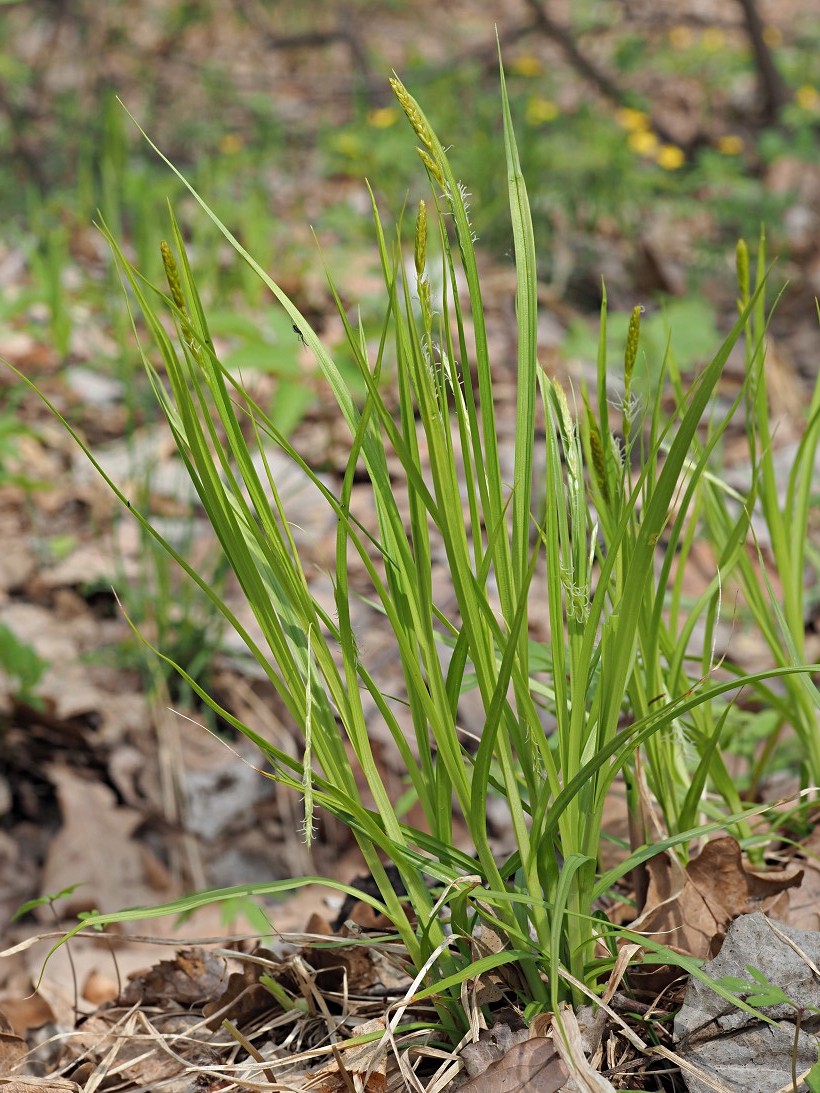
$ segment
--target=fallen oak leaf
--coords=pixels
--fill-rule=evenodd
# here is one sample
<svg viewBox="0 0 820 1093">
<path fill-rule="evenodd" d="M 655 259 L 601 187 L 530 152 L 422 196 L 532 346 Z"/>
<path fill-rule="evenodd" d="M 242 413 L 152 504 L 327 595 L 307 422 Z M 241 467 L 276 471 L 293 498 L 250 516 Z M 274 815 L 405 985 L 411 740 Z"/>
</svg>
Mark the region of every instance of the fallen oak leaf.
<svg viewBox="0 0 820 1093">
<path fill-rule="evenodd" d="M 472 1078 L 460 1088 L 460 1093 L 557 1093 L 564 1088 L 570 1073 L 562 1061 L 553 1041 L 548 1037 L 536 1036 L 515 1044 L 500 1058 L 491 1063 L 485 1072 Z"/>
<path fill-rule="evenodd" d="M 84 777 L 68 766 L 54 763 L 48 769 L 48 775 L 55 787 L 63 820 L 62 826 L 50 843 L 43 869 L 42 890 L 46 892 L 71 891 L 71 895 L 53 900 L 58 916 L 69 917 L 93 908 L 106 912 L 125 906 L 149 906 L 156 901 L 157 891 L 149 879 L 162 873 L 161 867 L 150 869 L 146 867 L 152 853 L 132 837 L 145 819 L 137 810 L 117 806 L 114 792 L 101 782 Z M 86 883 L 76 885 L 78 875 Z M 89 856 L 88 847 L 94 847 L 94 853 Z M 43 919 L 49 913 L 41 909 Z"/>
<path fill-rule="evenodd" d="M 247 962 L 243 961 L 241 970 L 231 972 L 220 991 L 204 1005 L 202 1011 L 209 1027 L 215 1028 L 228 1017 L 234 1026 L 244 1027 L 281 1004 L 277 994 L 260 981 L 264 976 L 277 982 L 282 978 L 286 978 L 286 986 L 281 985 L 280 996 L 285 998 L 295 982 L 295 977 L 289 973 L 287 963 L 280 963 L 273 953 L 261 947 L 257 947 Z"/>
<path fill-rule="evenodd" d="M 11 1032 L 25 1039 L 26 1035 L 29 1031 L 41 1028 L 45 1025 L 55 1023 L 55 1016 L 51 1007 L 45 998 L 36 991 L 26 996 L 19 998 L 3 998 L 0 1013 L 0 1029 L 7 1032 Z"/>
<path fill-rule="evenodd" d="M 6 1014 L 0 1009 L 0 1061 L 1 1073 L 9 1073 L 24 1059 L 28 1052 L 28 1047 L 25 1040 L 14 1030 L 10 1021 Z"/>
<path fill-rule="evenodd" d="M 699 855 L 683 870 L 670 854 L 659 854 L 647 863 L 650 879 L 645 911 L 632 923 L 632 928 L 655 938 L 669 947 L 698 958 L 710 958 L 718 951 L 730 923 L 741 914 L 770 910 L 775 900 L 786 890 L 800 885 L 803 874 L 801 869 L 781 870 L 759 873 L 744 865 L 740 848 L 735 839 L 727 837 L 708 842 Z"/>
<path fill-rule="evenodd" d="M 316 973 L 325 991 L 339 991 L 346 982 L 350 990 L 365 991 L 378 981 L 378 974 L 370 948 L 366 946 L 335 944 L 322 948 L 314 944 L 308 944 L 301 949 L 300 954 L 305 961 Z M 307 934 L 327 935 L 329 939 L 337 940 L 337 935 L 322 916 L 314 913 L 307 924 Z"/>
<path fill-rule="evenodd" d="M 744 863 L 739 844 L 731 836 L 710 841 L 685 869 L 671 853 L 658 854 L 647 862 L 649 881 L 645 908 L 630 928 L 682 954 L 708 960 L 718 953 L 731 923 L 741 915 L 760 911 L 776 915 L 784 910 L 785 891 L 800 886 L 803 876 L 801 869 L 779 870 L 762 873 L 751 869 Z M 668 965 L 643 969 L 637 964 L 630 970 L 629 979 L 631 987 L 656 994 L 680 976 L 680 970 Z"/>
<path fill-rule="evenodd" d="M 26 1041 L 21 1037 L 12 1032 L 0 1031 L 0 1068 L 7 1073 L 17 1067 L 27 1055 L 28 1049 Z"/>
<path fill-rule="evenodd" d="M 172 1004 L 176 1006 L 193 1006 L 211 1000 L 217 992 L 223 990 L 228 980 L 228 973 L 225 959 L 200 948 L 193 947 L 180 949 L 173 960 L 163 960 L 144 972 L 132 973 L 122 997 L 122 1004 L 128 1006 L 135 1004 L 150 1005 Z"/>
</svg>

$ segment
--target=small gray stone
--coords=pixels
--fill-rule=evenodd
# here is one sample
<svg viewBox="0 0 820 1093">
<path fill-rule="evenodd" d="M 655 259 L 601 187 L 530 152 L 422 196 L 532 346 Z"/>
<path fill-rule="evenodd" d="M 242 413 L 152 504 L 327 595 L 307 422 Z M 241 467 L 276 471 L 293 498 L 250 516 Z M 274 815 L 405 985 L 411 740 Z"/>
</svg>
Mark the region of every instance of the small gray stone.
<svg viewBox="0 0 820 1093">
<path fill-rule="evenodd" d="M 704 973 L 714 980 L 729 976 L 750 981 L 750 993 L 754 989 L 748 968 L 756 969 L 770 983 L 780 988 L 791 1002 L 758 1009 L 777 1024 L 769 1024 L 736 1007 L 699 980 L 690 979 L 682 1007 L 674 1023 L 679 1054 L 723 1087 L 738 1093 L 773 1093 L 791 1084 L 797 1008 L 804 1010 L 797 1042 L 797 1073 L 802 1073 L 818 1061 L 818 1029 L 820 1025 L 820 980 L 811 967 L 820 963 L 820 933 L 795 930 L 769 920 L 764 914 L 758 912 L 738 917 L 731 925 L 719 956 L 703 967 Z M 709 1093 L 713 1087 L 691 1074 L 683 1074 L 689 1093 Z"/>
</svg>

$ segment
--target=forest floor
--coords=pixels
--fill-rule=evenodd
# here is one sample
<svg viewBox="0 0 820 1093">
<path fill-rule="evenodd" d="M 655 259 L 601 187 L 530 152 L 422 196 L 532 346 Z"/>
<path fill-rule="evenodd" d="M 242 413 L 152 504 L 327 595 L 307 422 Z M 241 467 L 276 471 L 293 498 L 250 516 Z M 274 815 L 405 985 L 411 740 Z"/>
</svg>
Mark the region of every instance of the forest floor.
<svg viewBox="0 0 820 1093">
<path fill-rule="evenodd" d="M 171 918 L 138 921 L 101 936 L 78 935 L 43 964 L 49 949 L 81 911 L 164 904 L 189 891 L 312 875 L 352 883 L 363 867 L 349 831 L 326 819 L 310 854 L 302 843 L 300 801 L 258 774 L 254 751 L 228 732 L 207 732 L 204 712 L 140 649 L 119 608 L 122 600 L 144 634 L 199 665 L 217 702 L 285 750 L 297 747 L 280 702 L 229 634 L 189 596 L 48 409 L 0 370 L 0 391 L 14 410 L 0 413 L 0 623 L 40 659 L 30 691 L 20 688 L 28 664 L 0 679 L 0 1004 L 0 1082 L 14 1089 L 198 1091 L 241 1088 L 402 1090 L 411 1086 L 392 1059 L 334 1051 L 332 1034 L 344 1018 L 360 1032 L 384 1029 L 384 999 L 400 1000 L 409 983 L 400 953 L 385 945 L 344 949 L 330 958 L 315 942 L 337 930 L 337 917 L 372 930 L 364 905 L 342 908 L 342 894 L 314 883 L 264 907 L 271 928 L 263 950 L 253 948 L 261 923 L 251 899 L 202 907 L 182 924 Z M 52 75 L 94 94 L 83 73 L 101 69 L 136 115 L 154 118 L 151 135 L 173 155 L 186 156 L 177 134 L 201 112 L 200 89 L 213 71 L 231 74 L 237 97 L 225 96 L 243 137 L 242 95 L 269 99 L 291 133 L 303 125 L 306 136 L 266 175 L 268 211 L 289 240 L 281 279 L 331 345 L 344 334 L 309 234 L 309 223 L 331 204 L 359 217 L 366 197 L 363 183 L 320 170 L 308 134 L 347 122 L 357 95 L 372 95 L 372 111 L 389 104 L 387 77 L 420 51 L 431 64 L 458 56 L 493 64 L 495 18 L 507 57 L 536 56 L 545 67 L 564 64 L 569 95 L 597 97 L 532 20 L 531 4 L 506 4 L 502 17 L 480 0 L 450 4 L 339 5 L 339 20 L 318 8 L 314 29 L 285 33 L 264 4 L 238 4 L 236 18 L 221 9 L 173 35 L 148 2 L 130 5 L 129 35 L 113 50 L 116 15 L 89 22 L 101 35 L 79 46 L 70 22 L 49 39 L 47 20 L 9 19 L 13 52 L 30 62 L 49 49 Z M 143 404 L 135 414 L 124 370 L 105 371 L 119 344 L 110 319 L 93 305 L 110 271 L 106 249 L 90 223 L 71 223 L 62 280 L 71 290 L 71 332 L 65 352 L 56 345 L 43 298 L 0 320 L 0 355 L 39 385 L 133 502 L 153 514 L 201 573 L 212 573 L 244 624 L 254 623 L 227 576 L 169 436 Z M 601 260 L 613 298 L 630 307 L 660 291 L 675 294 L 704 222 L 695 215 L 673 228 L 648 210 L 639 240 L 603 223 L 591 257 L 568 235 L 568 273 L 543 285 L 539 341 L 540 362 L 576 386 L 595 374 L 592 358 L 566 350 L 568 331 L 588 319 Z M 769 351 L 784 481 L 816 375 L 818 336 L 814 298 L 820 289 L 820 167 L 784 156 L 764 181 L 774 194 L 792 193 L 787 222 L 773 233 L 789 245 L 781 274 L 791 282 L 772 324 Z M 715 852 L 714 876 L 734 872 L 739 892 L 731 898 L 699 877 L 700 911 L 680 899 L 692 929 L 716 936 L 700 919 L 703 908 L 725 899 L 728 916 L 775 902 L 789 927 L 817 931 L 820 875 L 810 867 L 812 835 L 801 863 L 803 887 L 790 860 L 763 893 L 728 846 Z M 314 595 L 332 611 L 336 521 L 303 475 L 284 459 L 277 478 Z M 492 358 L 498 362 L 498 414 L 504 459 L 515 430 L 515 270 L 498 251 L 481 256 Z M 329 396 L 311 379 L 315 396 L 294 429 L 293 443 L 332 488 L 341 482 L 347 437 Z M 372 297 L 378 281 L 372 244 L 337 242 L 330 227 L 321 236 L 347 302 Z M 352 621 L 384 693 L 401 690 L 400 667 L 377 613 L 357 600 Z M 29 236 L 12 233 L 0 246 L 0 281 L 8 301 L 31 295 L 35 277 Z M 657 83 L 647 65 L 630 82 L 657 103 L 657 118 L 673 133 L 689 117 L 688 89 Z M 462 1067 L 431 1051 L 428 1071 L 478 1093 L 502 1087 L 478 1081 L 489 1060 L 504 1058 L 516 1041 L 512 1039 Z M 726 263 L 702 284 L 721 330 L 736 312 L 730 265 Z M 519 1089 L 537 1093 L 565 1088 L 556 1063 L 520 1063 Z M 755 635 L 736 631 L 730 619 L 723 638 L 746 669 L 764 665 L 765 653 Z M 768 4 L 767 23 L 787 37 L 813 3 Z M 682 1089 L 681 1078 L 632 1074 L 610 1088 Z M 397 799 L 407 786 L 385 736 L 382 774 Z M 443 605 L 453 598 L 445 558 L 434 557 L 433 584 Z M 711 21 L 713 5 L 689 0 L 675 21 Z M 298 1005 L 277 1009 L 259 977 L 266 972 Z M 795 777 L 781 770 L 765 788 L 773 798 L 794 792 Z M 312 356 L 295 338 L 286 351 L 309 374 Z M 261 374 L 255 389 L 261 401 L 275 397 L 278 380 Z M 810 657 L 820 661 L 820 625 L 807 618 Z M 625 809 L 616 797 L 610 822 L 613 836 L 625 833 Z M 22 140 L 21 169 L 39 154 L 35 134 Z M 469 693 L 458 710 L 465 725 L 482 715 Z M 735 391 L 742 363 L 730 360 L 722 393 Z M 375 707 L 367 712 L 374 741 L 383 733 Z M 366 522 L 370 502 L 363 487 L 354 500 Z M 594 56 L 605 67 L 613 45 L 602 41 Z M 40 902 L 16 922 L 11 915 L 29 900 Z M 499 819 L 494 834 L 502 848 L 510 834 Z M 174 127 L 156 102 L 173 104 Z M 692 587 L 708 580 L 708 558 Z M 623 5 L 637 22 L 638 3 Z M 149 225 L 158 243 L 166 228 Z"/>
</svg>

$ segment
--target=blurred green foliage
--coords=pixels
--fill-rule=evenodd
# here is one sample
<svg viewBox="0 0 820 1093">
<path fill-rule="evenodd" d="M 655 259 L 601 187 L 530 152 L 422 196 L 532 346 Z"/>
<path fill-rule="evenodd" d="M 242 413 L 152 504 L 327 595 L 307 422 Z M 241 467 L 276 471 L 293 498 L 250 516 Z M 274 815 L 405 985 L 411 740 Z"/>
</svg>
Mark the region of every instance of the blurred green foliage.
<svg viewBox="0 0 820 1093">
<path fill-rule="evenodd" d="M 8 626 L 0 622 L 0 671 L 14 682 L 13 691 L 17 700 L 35 708 L 41 708 L 41 702 L 36 693 L 36 689 L 49 663 L 42 659 L 31 645 L 19 639 Z"/>
<path fill-rule="evenodd" d="M 178 208 L 195 260 L 209 264 L 211 291 L 231 309 L 240 295 L 247 318 L 264 300 L 258 280 L 227 255 L 211 224 L 191 214 L 193 206 L 141 142 L 115 95 L 118 90 L 229 227 L 265 266 L 299 281 L 304 263 L 304 240 L 292 226 L 312 222 L 324 246 L 356 247 L 371 234 L 368 202 L 351 200 L 350 179 L 364 199 L 363 178 L 377 180 L 377 196 L 394 212 L 420 195 L 419 167 L 387 87 L 388 61 L 379 55 L 378 20 L 395 15 L 417 19 L 417 41 L 408 22 L 402 74 L 425 97 L 434 127 L 460 137 L 451 155 L 471 196 L 472 214 L 481 244 L 503 260 L 512 247 L 508 213 L 497 183 L 502 151 L 494 58 L 454 45 L 450 64 L 426 45 L 424 14 L 403 1 L 350 0 L 347 21 L 317 0 L 257 8 L 268 21 L 272 68 L 300 72 L 323 57 L 322 33 L 351 65 L 343 89 L 316 76 L 285 104 L 263 90 L 265 73 L 246 73 L 247 61 L 221 48 L 219 29 L 258 32 L 244 8 L 230 11 L 222 0 L 194 4 L 176 0 L 153 12 L 137 11 L 142 36 L 129 36 L 129 7 L 120 0 L 101 11 L 91 0 L 81 0 L 68 11 L 20 4 L 0 25 L 4 49 L 0 58 L 0 188 L 10 235 L 23 233 L 35 296 L 47 307 L 50 338 L 62 357 L 70 356 L 77 301 L 98 308 L 124 347 L 129 335 L 109 272 L 86 277 L 78 293 L 67 282 L 74 234 L 101 211 L 115 234 L 128 241 L 140 269 L 153 281 L 162 277 L 157 245 L 168 199 Z M 696 243 L 686 261 L 687 289 L 696 291 L 738 237 L 754 237 L 763 221 L 779 254 L 788 259 L 788 241 L 777 229 L 794 195 L 767 186 L 767 168 L 783 157 L 817 163 L 820 120 L 820 17 L 789 28 L 787 39 L 773 27 L 765 28 L 777 63 L 794 96 L 775 125 L 762 129 L 753 116 L 756 70 L 748 44 L 724 13 L 710 25 L 649 16 L 646 26 L 624 19 L 622 6 L 609 0 L 577 0 L 568 28 L 581 51 L 599 58 L 628 105 L 619 108 L 598 96 L 537 29 L 503 49 L 523 168 L 528 179 L 543 279 L 580 307 L 596 306 L 608 250 L 630 251 L 653 223 L 682 225 Z M 676 144 L 655 129 L 654 103 L 641 91 L 649 76 L 660 88 L 694 83 L 699 89 L 700 135 L 691 147 Z M 43 46 L 59 30 L 63 44 L 73 35 L 100 43 L 100 59 L 88 55 L 85 80 L 44 70 Z M 291 382 L 288 330 L 255 335 L 260 358 L 281 375 L 282 412 L 290 423 L 301 413 Z M 306 173 L 326 182 L 318 209 L 297 182 Z M 255 338 L 235 331 L 237 354 L 254 355 Z M 41 42 L 41 50 L 15 48 L 25 35 Z"/>
</svg>

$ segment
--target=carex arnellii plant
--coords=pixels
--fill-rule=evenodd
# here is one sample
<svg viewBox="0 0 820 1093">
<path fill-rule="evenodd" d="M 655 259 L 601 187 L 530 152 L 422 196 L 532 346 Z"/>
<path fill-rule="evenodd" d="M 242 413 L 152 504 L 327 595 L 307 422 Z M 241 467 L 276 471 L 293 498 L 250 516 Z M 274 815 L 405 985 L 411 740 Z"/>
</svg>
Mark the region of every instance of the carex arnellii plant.
<svg viewBox="0 0 820 1093">
<path fill-rule="evenodd" d="M 719 421 L 712 412 L 713 394 L 733 345 L 759 321 L 764 279 L 742 297 L 738 321 L 688 391 L 678 381 L 675 413 L 663 412 L 660 392 L 636 394 L 633 378 L 640 351 L 640 307 L 633 312 L 623 358 L 608 362 L 604 299 L 596 392 L 575 392 L 540 367 L 537 351 L 537 266 L 533 230 L 502 71 L 501 94 L 506 172 L 516 272 L 517 385 L 511 479 L 502 474 L 491 359 L 468 194 L 419 104 L 397 78 L 390 82 L 416 138 L 432 192 L 414 217 L 411 264 L 404 265 L 401 225 L 390 239 L 373 200 L 374 233 L 385 284 L 384 317 L 377 343 L 338 306 L 366 394 L 356 401 L 328 349 L 296 306 L 192 190 L 197 201 L 285 313 L 322 372 L 349 432 L 349 452 L 336 490 L 331 490 L 218 357 L 181 232 L 171 212 L 169 241 L 161 244 L 167 287 L 148 284 L 101 225 L 154 344 L 141 357 L 182 459 L 258 626 L 254 636 L 142 512 L 133 513 L 236 629 L 282 702 L 303 745 L 298 760 L 273 746 L 188 679 L 189 685 L 229 723 L 259 746 L 273 779 L 303 793 L 305 839 L 313 838 L 315 812 L 326 810 L 349 827 L 381 894 L 362 896 L 391 920 L 416 977 L 416 998 L 433 998 L 442 1030 L 457 1040 L 466 1020 L 460 994 L 463 982 L 516 964 L 503 982 L 533 1009 L 552 1009 L 595 989 L 613 953 L 613 930 L 600 907 L 613 886 L 652 854 L 725 825 L 742 832 L 747 815 L 721 757 L 720 736 L 737 677 L 715 681 L 710 648 L 691 662 L 689 620 L 681 617 L 670 560 L 681 543 L 684 556 L 705 506 L 726 577 L 741 555 L 746 532 L 727 531 L 708 461 L 746 389 Z M 332 614 L 311 593 L 269 458 L 273 449 L 293 460 L 317 487 L 337 522 Z M 388 623 L 402 673 L 406 723 L 377 684 L 351 625 L 350 565 L 368 577 L 369 599 Z M 364 696 L 376 704 L 425 822 L 410 827 L 385 786 L 364 719 Z M 604 802 L 617 777 L 625 777 L 638 833 L 622 863 L 601 875 L 598 864 Z M 505 805 L 515 850 L 500 860 L 488 832 L 487 803 L 491 795 Z M 354 479 L 364 473 L 372 491 L 378 533 L 367 531 L 350 510 Z M 436 600 L 431 577 L 433 548 L 444 551 L 456 607 L 447 611 Z M 470 740 L 458 725 L 459 699 L 468 686 L 477 689 L 483 717 Z M 713 629 L 722 585 L 718 575 L 692 610 Z M 237 894 L 234 889 L 199 893 L 149 913 L 169 913 Z M 667 828 L 663 842 L 640 815 L 647 793 L 656 801 Z M 387 464 L 399 460 L 406 482 L 406 503 L 399 507 Z M 276 893 L 317 878 L 244 885 L 243 892 Z M 453 817 L 458 812 L 469 830 L 470 847 L 455 847 Z M 551 635 L 546 646 L 530 639 L 530 621 L 538 617 Z M 775 671 L 788 676 L 796 666 L 786 657 Z M 482 944 L 482 932 L 491 931 L 501 944 Z M 656 959 L 678 959 L 655 944 Z"/>
</svg>

